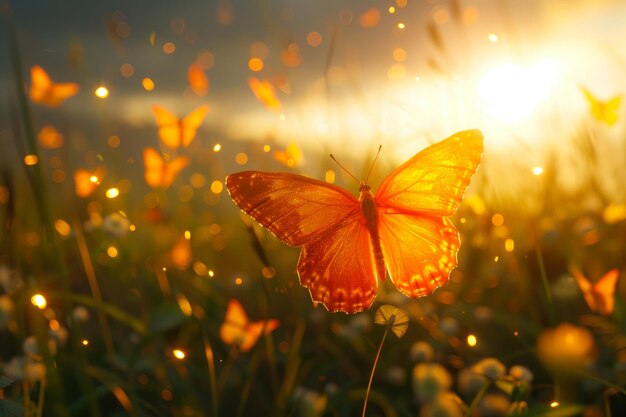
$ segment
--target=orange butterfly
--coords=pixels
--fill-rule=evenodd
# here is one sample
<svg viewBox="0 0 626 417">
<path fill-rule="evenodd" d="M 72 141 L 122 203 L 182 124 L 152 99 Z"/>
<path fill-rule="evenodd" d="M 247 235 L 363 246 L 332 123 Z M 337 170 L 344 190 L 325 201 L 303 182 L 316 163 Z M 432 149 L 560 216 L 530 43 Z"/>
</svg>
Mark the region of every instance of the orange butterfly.
<svg viewBox="0 0 626 417">
<path fill-rule="evenodd" d="M 78 93 L 80 87 L 75 83 L 53 83 L 46 71 L 41 67 L 36 65 L 31 68 L 31 84 L 29 92 L 29 96 L 34 103 L 41 104 L 52 108 L 57 107 L 70 97 Z"/>
<path fill-rule="evenodd" d="M 289 245 L 302 247 L 297 269 L 301 284 L 309 289 L 312 299 L 323 304 L 328 310 L 355 313 L 370 307 L 377 292 L 377 277 L 384 280 L 387 272 L 399 291 L 413 298 L 426 295 L 447 282 L 449 274 L 457 265 L 456 257 L 460 244 L 458 232 L 448 217 L 454 214 L 472 177 L 481 161 L 483 137 L 479 130 L 471 130 L 458 133 L 421 151 L 391 173 L 373 194 L 366 181 L 360 183 L 360 198 L 335 185 L 293 174 L 250 171 L 233 174 L 226 178 L 226 184 L 235 204 Z"/>
<path fill-rule="evenodd" d="M 259 102 L 265 106 L 268 110 L 275 111 L 279 111 L 281 108 L 281 103 L 277 97 L 273 86 L 271 82 L 267 80 L 262 81 L 255 77 L 248 77 L 248 84 L 251 90 Z"/>
<path fill-rule="evenodd" d="M 84 198 L 89 196 L 97 189 L 105 175 L 104 167 L 100 167 L 92 171 L 89 171 L 85 169 L 77 169 L 74 173 L 75 192 L 78 197 Z"/>
<path fill-rule="evenodd" d="M 607 101 L 598 100 L 591 92 L 584 87 L 580 86 L 581 89 L 588 103 L 590 111 L 595 119 L 610 126 L 614 125 L 619 119 L 618 111 L 621 103 L 622 98 L 621 96 L 617 96 Z"/>
<path fill-rule="evenodd" d="M 189 66 L 187 73 L 187 77 L 189 85 L 192 90 L 197 96 L 202 97 L 208 93 L 209 89 L 209 80 L 206 74 L 201 66 L 197 63 L 194 63 Z"/>
<path fill-rule="evenodd" d="M 188 147 L 196 136 L 196 132 L 206 116 L 209 110 L 209 105 L 202 105 L 194 110 L 181 120 L 179 118 L 164 108 L 158 105 L 153 105 L 152 109 L 157 123 L 159 137 L 164 144 L 170 148 L 176 149 L 181 146 Z"/>
<path fill-rule="evenodd" d="M 165 161 L 159 152 L 152 148 L 149 147 L 144 149 L 144 177 L 146 182 L 150 187 L 167 189 L 171 186 L 179 172 L 183 169 L 190 163 L 190 159 L 185 156 L 176 158 L 170 161 Z"/>
<path fill-rule="evenodd" d="M 43 148 L 51 149 L 55 149 L 61 147 L 64 142 L 64 138 L 62 134 L 52 125 L 44 125 L 41 129 L 38 135 L 38 140 L 40 144 Z"/>
<path fill-rule="evenodd" d="M 243 307 L 239 301 L 233 299 L 229 301 L 224 321 L 220 328 L 220 336 L 223 342 L 230 345 L 236 344 L 242 352 L 246 352 L 252 349 L 263 332 L 268 333 L 279 327 L 280 323 L 278 320 L 274 319 L 263 321 L 250 322 Z"/>
<path fill-rule="evenodd" d="M 592 312 L 607 316 L 612 314 L 614 310 L 615 298 L 615 289 L 620 273 L 618 269 L 613 269 L 609 271 L 601 278 L 593 284 L 587 279 L 577 267 L 571 266 L 570 271 L 576 280 L 583 294 L 585 300 Z"/>
<path fill-rule="evenodd" d="M 275 151 L 273 155 L 275 160 L 286 166 L 290 167 L 294 167 L 299 166 L 303 163 L 304 158 L 301 150 L 296 143 L 289 143 L 284 151 L 281 150 Z"/>
</svg>

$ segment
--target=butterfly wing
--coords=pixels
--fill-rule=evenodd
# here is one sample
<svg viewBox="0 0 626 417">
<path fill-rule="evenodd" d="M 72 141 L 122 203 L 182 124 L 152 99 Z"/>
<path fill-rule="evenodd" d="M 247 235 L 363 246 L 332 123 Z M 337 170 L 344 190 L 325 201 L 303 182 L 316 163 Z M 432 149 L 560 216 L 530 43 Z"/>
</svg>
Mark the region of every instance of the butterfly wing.
<svg viewBox="0 0 626 417">
<path fill-rule="evenodd" d="M 188 147 L 195 137 L 197 130 L 202 123 L 206 116 L 209 110 L 209 105 L 204 105 L 199 107 L 186 116 L 183 120 L 181 124 L 181 128 L 182 146 Z"/>
<path fill-rule="evenodd" d="M 157 124 L 159 139 L 167 146 L 172 149 L 176 149 L 181 146 L 182 143 L 180 123 L 179 118 L 161 106 L 153 104 L 152 109 Z"/>
<path fill-rule="evenodd" d="M 165 163 L 163 170 L 161 182 L 161 187 L 165 189 L 169 188 L 173 183 L 178 175 L 184 168 L 188 166 L 190 162 L 190 157 L 185 156 L 175 158 L 171 161 Z"/>
<path fill-rule="evenodd" d="M 593 295 L 598 312 L 603 315 L 607 316 L 612 314 L 614 310 L 615 298 L 615 289 L 620 273 L 618 269 L 612 269 L 605 274 L 599 281 L 594 284 L 591 291 Z"/>
<path fill-rule="evenodd" d="M 143 155 L 144 163 L 144 177 L 145 181 L 150 187 L 155 188 L 159 187 L 161 185 L 165 162 L 158 151 L 149 147 L 144 149 Z"/>
<path fill-rule="evenodd" d="M 43 104 L 52 84 L 52 82 L 46 71 L 41 67 L 37 65 L 31 66 L 31 85 L 29 91 L 29 95 L 31 99 L 34 103 Z"/>
<path fill-rule="evenodd" d="M 337 186 L 290 173 L 267 173 L 249 171 L 230 175 L 226 180 L 226 185 L 235 203 L 244 211 L 286 243 L 293 246 L 303 246 L 298 265 L 298 273 L 301 284 L 309 289 L 313 300 L 322 303 L 331 311 L 357 312 L 369 307 L 374 298 L 377 286 L 373 265 L 371 244 L 357 200 L 352 194 Z"/>
<path fill-rule="evenodd" d="M 235 299 L 229 301 L 223 324 L 220 327 L 220 337 L 225 344 L 241 344 L 245 337 L 245 329 L 248 324 L 248 319 L 242 305 Z"/>
<path fill-rule="evenodd" d="M 48 95 L 47 96 L 46 105 L 50 107 L 57 107 L 69 98 L 73 96 L 78 93 L 79 89 L 78 84 L 74 83 L 60 83 L 58 84 L 53 84 Z"/>
<path fill-rule="evenodd" d="M 196 95 L 200 97 L 204 97 L 208 93 L 209 87 L 209 80 L 206 74 L 200 65 L 196 63 L 194 63 L 189 66 L 187 73 L 187 77 L 189 85 L 192 90 Z"/>
<path fill-rule="evenodd" d="M 619 117 L 618 112 L 621 102 L 622 96 L 617 96 L 608 101 L 604 105 L 604 116 L 603 120 L 607 125 L 612 126 L 618 121 Z"/>
<path fill-rule="evenodd" d="M 432 145 L 418 153 L 387 176 L 378 188 L 375 198 L 377 206 L 401 212 L 437 216 L 450 216 L 455 212 L 460 202 L 472 176 L 480 163 L 483 147 L 483 136 L 479 130 L 470 130 L 460 132 L 442 141 Z"/>
<path fill-rule="evenodd" d="M 255 77 L 248 77 L 248 84 L 251 90 L 259 102 L 265 106 L 268 110 L 275 111 L 279 111 L 281 108 L 281 103 L 277 97 L 273 86 L 270 81 L 266 80 L 262 81 Z"/>
<path fill-rule="evenodd" d="M 449 274 L 457 265 L 456 255 L 460 246 L 458 231 L 447 217 L 455 212 L 471 179 L 479 164 L 482 152 L 482 135 L 477 129 L 458 133 L 423 150 L 393 172 L 385 179 L 377 191 L 375 199 L 379 216 L 379 232 L 381 245 L 390 277 L 399 290 L 410 297 L 416 297 L 428 294 L 437 287 L 447 282 Z"/>
</svg>

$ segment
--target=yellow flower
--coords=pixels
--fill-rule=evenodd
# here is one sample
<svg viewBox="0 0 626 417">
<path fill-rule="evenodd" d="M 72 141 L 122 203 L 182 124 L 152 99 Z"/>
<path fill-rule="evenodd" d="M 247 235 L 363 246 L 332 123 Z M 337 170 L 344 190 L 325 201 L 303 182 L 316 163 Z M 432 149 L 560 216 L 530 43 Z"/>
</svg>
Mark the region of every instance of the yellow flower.
<svg viewBox="0 0 626 417">
<path fill-rule="evenodd" d="M 538 357 L 544 364 L 547 368 L 559 368 L 576 367 L 580 368 L 588 366 L 595 362 L 597 355 L 597 350 L 594 338 L 591 332 L 585 328 L 579 327 L 566 322 L 556 327 L 544 330 L 538 337 L 536 349 Z"/>
</svg>

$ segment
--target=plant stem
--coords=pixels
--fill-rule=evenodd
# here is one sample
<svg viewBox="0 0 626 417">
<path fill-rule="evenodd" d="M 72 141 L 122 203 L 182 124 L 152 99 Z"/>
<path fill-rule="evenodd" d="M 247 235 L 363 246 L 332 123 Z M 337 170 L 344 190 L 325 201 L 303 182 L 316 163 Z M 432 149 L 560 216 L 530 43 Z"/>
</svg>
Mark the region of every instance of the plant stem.
<svg viewBox="0 0 626 417">
<path fill-rule="evenodd" d="M 366 409 L 373 379 L 378 360 L 384 343 L 388 334 L 390 326 L 387 326 L 384 334 L 381 340 L 373 365 L 368 384 L 365 397 L 363 409 L 362 413 L 362 417 L 365 417 Z"/>
<path fill-rule="evenodd" d="M 209 339 L 203 331 L 203 340 L 205 349 L 205 353 L 208 367 L 209 371 L 210 389 L 212 401 L 212 408 L 213 416 L 216 417 L 218 416 L 219 404 L 219 398 L 217 392 L 217 384 L 213 351 Z"/>
<path fill-rule="evenodd" d="M 556 320 L 552 295 L 547 276 L 545 268 L 545 264 L 543 258 L 541 250 L 538 244 L 535 247 L 537 259 L 540 271 L 540 275 L 547 303 L 549 319 L 551 324 L 555 324 Z"/>
</svg>

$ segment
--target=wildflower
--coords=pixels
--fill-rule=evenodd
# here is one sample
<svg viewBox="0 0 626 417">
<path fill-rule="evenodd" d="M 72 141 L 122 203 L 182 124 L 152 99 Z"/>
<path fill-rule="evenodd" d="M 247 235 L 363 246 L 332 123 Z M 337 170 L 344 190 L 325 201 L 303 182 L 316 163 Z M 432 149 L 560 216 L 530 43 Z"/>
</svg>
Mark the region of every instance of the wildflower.
<svg viewBox="0 0 626 417">
<path fill-rule="evenodd" d="M 414 396 L 418 403 L 423 403 L 435 399 L 441 393 L 447 391 L 451 387 L 452 379 L 446 368 L 439 364 L 435 363 L 420 363 L 413 368 L 412 380 Z"/>
<path fill-rule="evenodd" d="M 457 380 L 457 388 L 459 392 L 463 395 L 463 398 L 470 399 L 474 397 L 480 390 L 484 385 L 488 384 L 488 380 L 485 376 L 475 373 L 472 368 L 464 368 L 458 373 Z"/>
<path fill-rule="evenodd" d="M 5 375 L 15 381 L 25 381 L 33 383 L 34 382 L 43 380 L 46 374 L 46 370 L 43 363 L 36 361 L 31 358 L 23 356 L 17 356 L 19 357 L 14 357 L 4 366 L 3 371 Z"/>
<path fill-rule="evenodd" d="M 493 381 L 496 381 L 500 379 L 504 376 L 506 372 L 506 367 L 498 359 L 494 358 L 487 358 L 480 361 L 473 366 L 472 369 L 476 374 L 483 375 Z"/>
<path fill-rule="evenodd" d="M 460 404 L 461 402 L 456 395 L 449 392 L 443 392 L 438 395 L 431 401 L 425 404 L 420 410 L 419 417 L 460 417 L 464 414 Z"/>
<path fill-rule="evenodd" d="M 410 353 L 409 355 L 412 362 L 418 363 L 421 362 L 428 362 L 432 360 L 434 356 L 434 351 L 432 347 L 429 343 L 422 341 L 418 341 L 411 346 Z"/>
<path fill-rule="evenodd" d="M 530 383 L 532 382 L 534 376 L 532 372 L 527 368 L 520 365 L 516 365 L 511 367 L 509 371 L 509 375 L 519 382 Z"/>
<path fill-rule="evenodd" d="M 453 336 L 457 334 L 459 330 L 459 325 L 458 321 L 454 318 L 450 317 L 446 317 L 441 319 L 439 323 L 439 328 L 442 333 L 447 336 Z"/>
<path fill-rule="evenodd" d="M 568 323 L 564 323 L 554 328 L 549 328 L 543 331 L 539 336 L 537 342 L 536 351 L 539 358 L 548 368 L 584 368 L 594 363 L 597 356 L 597 348 L 593 336 L 589 330 Z"/>
<path fill-rule="evenodd" d="M 479 410 L 482 417 L 502 417 L 506 415 L 510 408 L 511 404 L 510 400 L 504 394 L 496 393 L 489 393 L 484 396 L 482 400 L 479 404 Z"/>
<path fill-rule="evenodd" d="M 117 212 L 114 212 L 105 217 L 102 224 L 104 230 L 115 237 L 122 238 L 126 236 L 129 230 L 130 222 L 127 217 Z"/>
</svg>

